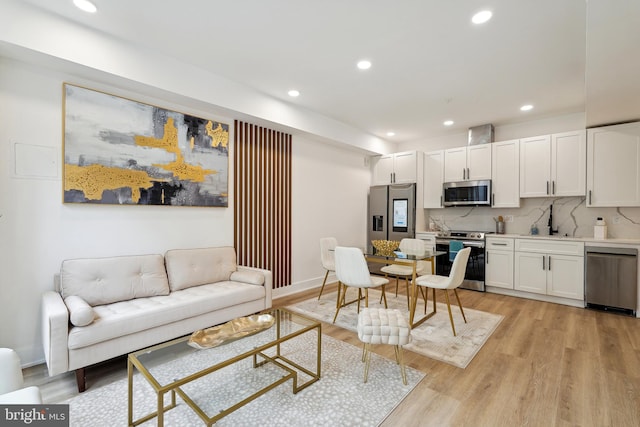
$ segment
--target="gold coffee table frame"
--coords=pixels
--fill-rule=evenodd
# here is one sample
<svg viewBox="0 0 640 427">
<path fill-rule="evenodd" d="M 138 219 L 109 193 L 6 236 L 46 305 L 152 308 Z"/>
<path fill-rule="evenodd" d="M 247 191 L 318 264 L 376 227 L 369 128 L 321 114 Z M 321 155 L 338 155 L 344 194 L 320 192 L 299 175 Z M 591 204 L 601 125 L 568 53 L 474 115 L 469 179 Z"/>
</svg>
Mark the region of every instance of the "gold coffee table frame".
<svg viewBox="0 0 640 427">
<path fill-rule="evenodd" d="M 156 417 L 158 426 L 164 426 L 164 413 L 176 406 L 176 393 L 208 426 L 290 379 L 292 380 L 292 389 L 294 394 L 319 380 L 321 376 L 321 323 L 315 320 L 283 308 L 265 310 L 262 314 L 268 313 L 275 317 L 275 339 L 268 339 L 268 335 L 264 335 L 265 341 L 253 348 L 248 348 L 241 353 L 184 377 L 162 384 L 153 376 L 145 363 L 145 359 L 154 353 L 173 348 L 184 351 L 190 354 L 196 351 L 214 352 L 225 345 L 207 349 L 198 350 L 191 348 L 187 349 L 189 336 L 183 337 L 129 354 L 127 363 L 128 377 L 128 426 L 136 426 Z M 272 383 L 213 416 L 207 415 L 181 387 L 182 386 L 249 357 L 253 357 L 253 369 L 272 362 L 287 373 Z M 315 372 L 310 368 L 303 367 L 282 355 L 280 345 L 285 342 L 315 329 L 317 334 L 317 348 Z M 134 369 L 138 370 L 154 390 L 157 396 L 157 410 L 137 420 L 133 420 L 133 379 Z M 298 372 L 303 372 L 312 378 L 298 386 Z M 170 392 L 170 403 L 166 406 L 163 397 Z M 275 347 L 275 355 L 268 355 L 264 352 Z M 237 340 L 239 342 L 261 334 L 255 335 Z M 291 328 L 292 324 L 300 328 Z"/>
</svg>

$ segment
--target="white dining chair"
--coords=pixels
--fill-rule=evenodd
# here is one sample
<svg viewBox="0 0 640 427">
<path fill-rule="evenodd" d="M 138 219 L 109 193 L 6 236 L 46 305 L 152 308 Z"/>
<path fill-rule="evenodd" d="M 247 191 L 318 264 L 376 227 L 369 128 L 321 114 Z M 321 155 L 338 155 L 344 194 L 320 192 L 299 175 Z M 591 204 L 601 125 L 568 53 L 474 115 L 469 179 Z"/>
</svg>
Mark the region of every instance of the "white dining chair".
<svg viewBox="0 0 640 427">
<path fill-rule="evenodd" d="M 335 270 L 338 281 L 338 293 L 336 311 L 333 321 L 334 324 L 337 318 L 340 308 L 345 305 L 347 288 L 350 287 L 358 288 L 357 311 L 360 312 L 360 302 L 362 298 L 362 291 L 364 290 L 365 307 L 368 307 L 368 292 L 369 288 L 381 287 L 381 290 L 385 308 L 387 308 L 387 303 L 385 291 L 385 286 L 389 281 L 385 278 L 377 276 L 372 276 L 369 271 L 367 263 L 361 250 L 357 248 L 339 246 L 335 248 Z"/>
<path fill-rule="evenodd" d="M 337 239 L 333 237 L 326 237 L 320 239 L 320 248 L 321 262 L 326 271 L 322 285 L 318 296 L 318 300 L 319 300 L 323 292 L 328 276 L 330 272 L 335 272 L 335 261 L 334 250 L 337 245 Z"/>
<path fill-rule="evenodd" d="M 440 289 L 444 290 L 445 299 L 449 314 L 453 335 L 456 336 L 456 332 L 451 309 L 448 290 L 453 290 L 465 323 L 467 322 L 457 291 L 457 289 L 463 282 L 467 264 L 471 248 L 468 247 L 458 251 L 452 265 L 450 272 L 448 276 L 434 275 L 427 275 L 421 276 L 416 279 L 416 285 L 426 288 L 433 288 L 433 303 L 435 312 L 436 300 L 436 289 Z M 427 301 L 425 292 L 422 293 L 425 301 L 425 314 Z"/>
</svg>

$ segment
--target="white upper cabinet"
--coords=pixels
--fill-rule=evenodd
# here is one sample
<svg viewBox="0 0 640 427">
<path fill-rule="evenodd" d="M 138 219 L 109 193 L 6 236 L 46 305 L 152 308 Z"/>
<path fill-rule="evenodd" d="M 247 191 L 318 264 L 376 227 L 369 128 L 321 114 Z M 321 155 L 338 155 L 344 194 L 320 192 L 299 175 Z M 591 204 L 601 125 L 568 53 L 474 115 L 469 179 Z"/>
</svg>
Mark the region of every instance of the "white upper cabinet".
<svg viewBox="0 0 640 427">
<path fill-rule="evenodd" d="M 394 154 L 390 154 L 372 158 L 372 181 L 373 185 L 383 185 L 390 184 L 392 179 L 394 170 L 393 166 L 394 160 Z"/>
<path fill-rule="evenodd" d="M 372 160 L 372 177 L 373 185 L 382 185 L 406 183 L 415 183 L 417 180 L 417 151 L 409 151 L 374 157 Z"/>
<path fill-rule="evenodd" d="M 492 152 L 492 207 L 497 208 L 501 208 L 520 207 L 520 194 L 519 180 L 520 176 L 519 165 L 519 140 L 509 140 L 511 141 L 496 142 L 491 144 Z"/>
<path fill-rule="evenodd" d="M 393 183 L 415 183 L 417 180 L 417 151 L 410 151 L 408 152 L 396 153 L 394 159 L 394 178 Z"/>
<path fill-rule="evenodd" d="M 552 184 L 551 195 L 560 197 L 563 196 L 585 196 L 586 186 L 586 132 L 583 130 L 556 134 L 551 134 L 551 180 Z"/>
<path fill-rule="evenodd" d="M 467 180 L 476 180 L 491 179 L 492 169 L 492 144 L 480 144 L 480 145 L 467 146 Z"/>
<path fill-rule="evenodd" d="M 442 150 L 431 152 L 424 153 L 424 173 L 423 200 L 424 208 L 443 208 L 442 193 L 442 185 L 444 181 L 444 151 Z"/>
<path fill-rule="evenodd" d="M 491 144 L 481 144 L 448 149 L 444 151 L 444 182 L 450 182 L 472 180 L 491 179 Z"/>
<path fill-rule="evenodd" d="M 550 175 L 551 162 L 550 155 L 551 151 L 550 146 L 550 135 L 545 135 L 538 137 L 525 138 L 520 140 L 520 197 L 545 197 L 549 195 Z"/>
<path fill-rule="evenodd" d="M 520 139 L 520 197 L 575 196 L 585 195 L 585 175 L 586 149 L 585 130 L 584 130 Z"/>
<path fill-rule="evenodd" d="M 587 206 L 594 207 L 625 207 L 640 206 L 640 122 L 587 129 Z"/>
<path fill-rule="evenodd" d="M 467 147 L 459 147 L 445 150 L 444 173 L 444 182 L 462 181 L 466 178 L 467 158 Z"/>
</svg>

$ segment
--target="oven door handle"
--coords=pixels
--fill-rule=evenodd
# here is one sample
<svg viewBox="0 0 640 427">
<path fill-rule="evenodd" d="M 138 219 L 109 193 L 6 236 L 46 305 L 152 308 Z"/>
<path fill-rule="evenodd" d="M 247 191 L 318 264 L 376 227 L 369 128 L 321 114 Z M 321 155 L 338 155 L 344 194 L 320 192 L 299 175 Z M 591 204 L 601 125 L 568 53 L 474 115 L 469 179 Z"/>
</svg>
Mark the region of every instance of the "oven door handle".
<svg viewBox="0 0 640 427">
<path fill-rule="evenodd" d="M 484 241 L 476 240 L 473 241 L 469 240 L 463 240 L 462 242 L 464 247 L 470 247 L 483 248 L 485 247 L 485 243 Z M 440 240 L 436 239 L 436 244 L 439 245 L 449 245 L 449 244 L 451 240 Z"/>
<path fill-rule="evenodd" d="M 462 242 L 465 247 L 469 247 L 484 248 L 485 244 L 485 242 L 483 241 L 464 241 Z"/>
</svg>

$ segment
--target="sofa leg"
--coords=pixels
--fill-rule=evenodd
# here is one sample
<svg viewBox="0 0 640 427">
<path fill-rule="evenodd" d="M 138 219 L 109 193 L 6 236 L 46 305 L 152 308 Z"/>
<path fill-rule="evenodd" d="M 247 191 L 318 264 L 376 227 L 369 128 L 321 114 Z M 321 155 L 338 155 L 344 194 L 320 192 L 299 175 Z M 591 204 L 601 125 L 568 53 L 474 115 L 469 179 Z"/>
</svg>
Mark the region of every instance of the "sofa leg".
<svg viewBox="0 0 640 427">
<path fill-rule="evenodd" d="M 77 385 L 79 393 L 85 392 L 86 388 L 85 369 L 84 367 L 75 370 Z"/>
</svg>

